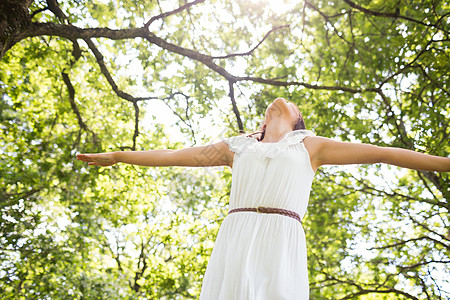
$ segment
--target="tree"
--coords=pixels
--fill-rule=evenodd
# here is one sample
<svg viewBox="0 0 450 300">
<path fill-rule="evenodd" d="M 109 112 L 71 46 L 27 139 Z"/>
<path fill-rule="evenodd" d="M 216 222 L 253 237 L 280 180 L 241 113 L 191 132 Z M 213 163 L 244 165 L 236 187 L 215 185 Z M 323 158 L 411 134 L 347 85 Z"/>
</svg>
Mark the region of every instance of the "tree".
<svg viewBox="0 0 450 300">
<path fill-rule="evenodd" d="M 0 6 L 1 163 L 1 293 L 8 298 L 121 298 L 136 297 L 180 299 L 198 297 L 202 277 L 217 229 L 227 210 L 230 170 L 204 173 L 201 169 L 116 167 L 96 170 L 73 160 L 76 152 L 175 148 L 208 142 L 213 138 L 202 130 L 200 118 L 218 113 L 211 126 L 226 126 L 225 136 L 256 128 L 267 104 L 276 97 L 286 97 L 299 105 L 309 129 L 323 136 L 344 140 L 400 147 L 442 156 L 449 155 L 449 5 L 443 1 L 399 2 L 369 1 L 288 1 L 273 6 L 270 1 L 85 1 L 3 1 Z M 315 299 L 439 299 L 448 297 L 450 235 L 448 174 L 403 170 L 377 165 L 354 168 L 323 168 L 316 175 L 308 213 L 303 223 L 308 240 L 311 297 Z M 152 113 L 155 102 L 161 100 L 172 110 L 187 141 L 169 141 L 164 125 L 143 126 L 144 111 Z"/>
</svg>

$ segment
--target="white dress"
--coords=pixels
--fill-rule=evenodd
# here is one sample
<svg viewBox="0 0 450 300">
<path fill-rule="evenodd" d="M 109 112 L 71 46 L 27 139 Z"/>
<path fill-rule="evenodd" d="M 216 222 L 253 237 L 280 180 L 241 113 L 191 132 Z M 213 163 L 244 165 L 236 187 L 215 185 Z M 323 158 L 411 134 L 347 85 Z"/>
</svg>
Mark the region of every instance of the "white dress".
<svg viewBox="0 0 450 300">
<path fill-rule="evenodd" d="M 229 214 L 222 223 L 204 277 L 200 299 L 205 300 L 248 300 L 309 299 L 309 291 L 305 234 L 300 222 L 291 217 L 275 214 L 266 214 L 254 212 L 239 212 Z M 224 140 L 235 154 L 233 162 L 231 191 L 229 209 L 256 207 L 260 206 L 286 209 L 297 212 L 301 218 L 305 215 L 314 174 L 311 165 L 309 155 L 303 143 L 305 137 L 315 135 L 309 130 L 296 130 L 288 133 L 278 143 L 262 143 L 251 137 L 237 136 Z"/>
</svg>

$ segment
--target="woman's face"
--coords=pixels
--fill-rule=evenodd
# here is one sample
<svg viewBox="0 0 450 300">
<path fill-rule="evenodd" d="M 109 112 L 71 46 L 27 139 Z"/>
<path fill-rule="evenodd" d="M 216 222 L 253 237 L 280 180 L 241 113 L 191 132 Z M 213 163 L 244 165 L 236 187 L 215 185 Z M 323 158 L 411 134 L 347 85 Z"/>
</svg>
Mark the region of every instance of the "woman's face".
<svg viewBox="0 0 450 300">
<path fill-rule="evenodd" d="M 299 117 L 299 113 L 298 109 L 294 103 L 288 101 L 283 98 L 277 98 L 268 106 L 266 111 L 265 118 L 265 123 L 266 123 L 278 120 L 279 121 L 281 120 L 289 122 L 294 127 Z"/>
</svg>

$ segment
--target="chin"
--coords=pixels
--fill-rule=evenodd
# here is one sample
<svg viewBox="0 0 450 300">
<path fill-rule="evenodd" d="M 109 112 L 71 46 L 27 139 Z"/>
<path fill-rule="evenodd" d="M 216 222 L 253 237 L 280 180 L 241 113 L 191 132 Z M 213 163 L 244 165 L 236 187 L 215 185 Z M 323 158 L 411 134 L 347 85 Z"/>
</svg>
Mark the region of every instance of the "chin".
<svg viewBox="0 0 450 300">
<path fill-rule="evenodd" d="M 286 106 L 288 103 L 286 99 L 282 98 L 277 98 L 272 102 L 275 104 L 282 104 Z"/>
<path fill-rule="evenodd" d="M 266 120 L 269 119 L 275 119 L 284 118 L 291 115 L 292 113 L 291 109 L 289 107 L 289 103 L 283 98 L 277 98 L 267 107 L 266 114 Z"/>
</svg>

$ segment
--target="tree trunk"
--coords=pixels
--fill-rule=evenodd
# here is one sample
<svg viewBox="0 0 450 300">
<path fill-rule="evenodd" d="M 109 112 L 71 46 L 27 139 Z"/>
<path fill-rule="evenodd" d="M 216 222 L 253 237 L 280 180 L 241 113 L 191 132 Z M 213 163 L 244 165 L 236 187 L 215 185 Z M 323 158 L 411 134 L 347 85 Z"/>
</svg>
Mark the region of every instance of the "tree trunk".
<svg viewBox="0 0 450 300">
<path fill-rule="evenodd" d="M 0 3 L 0 60 L 6 52 L 16 43 L 20 40 L 16 38 L 32 24 L 30 14 L 29 16 L 28 8 L 32 1 L 30 0 L 1 0 Z"/>
</svg>

